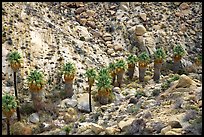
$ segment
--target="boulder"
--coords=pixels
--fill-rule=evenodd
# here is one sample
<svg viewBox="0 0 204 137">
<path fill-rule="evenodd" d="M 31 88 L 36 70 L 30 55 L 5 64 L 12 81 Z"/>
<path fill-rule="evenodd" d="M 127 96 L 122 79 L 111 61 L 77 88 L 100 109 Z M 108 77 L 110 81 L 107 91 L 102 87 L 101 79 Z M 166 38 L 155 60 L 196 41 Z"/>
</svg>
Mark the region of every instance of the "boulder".
<svg viewBox="0 0 204 137">
<path fill-rule="evenodd" d="M 135 119 L 136 118 L 127 117 L 129 118 L 126 118 L 122 120 L 118 123 L 118 127 L 123 131 L 127 131 L 127 130 L 132 123 Z"/>
<path fill-rule="evenodd" d="M 189 88 L 194 82 L 191 78 L 183 74 L 184 75 L 181 75 L 177 85 L 176 84 L 176 88 Z"/>
<path fill-rule="evenodd" d="M 93 29 L 97 28 L 96 27 L 96 25 L 94 21 L 87 21 L 86 24 Z"/>
<path fill-rule="evenodd" d="M 146 33 L 146 28 L 142 25 L 137 25 L 135 29 L 135 33 L 137 36 L 141 36 Z"/>
<path fill-rule="evenodd" d="M 84 39 L 87 40 L 91 38 L 90 33 L 89 33 L 87 28 L 82 26 L 75 26 L 77 32 L 78 31 L 79 32 L 79 36 L 86 38 Z"/>
<path fill-rule="evenodd" d="M 112 55 L 110 54 L 114 53 L 114 50 L 110 48 L 110 49 L 107 50 L 108 55 Z"/>
<path fill-rule="evenodd" d="M 105 130 L 106 134 L 111 135 L 113 135 L 117 133 L 117 132 L 121 132 L 119 131 L 121 130 L 115 127 L 107 127 Z"/>
<path fill-rule="evenodd" d="M 146 18 L 146 13 L 140 13 L 139 15 L 143 21 L 146 21 L 147 17 Z"/>
<path fill-rule="evenodd" d="M 123 50 L 123 46 L 120 44 L 115 44 L 114 49 L 117 53 L 117 51 L 122 51 Z"/>
<path fill-rule="evenodd" d="M 128 134 L 134 135 L 132 134 L 136 135 L 135 134 L 139 135 L 142 134 L 143 130 L 145 129 L 146 125 L 145 121 L 142 119 L 136 119 L 136 121 L 135 119 L 129 127 L 128 130 Z"/>
<path fill-rule="evenodd" d="M 167 135 L 180 135 L 182 134 L 177 133 L 174 131 L 168 131 L 164 134 Z"/>
<path fill-rule="evenodd" d="M 169 121 L 168 125 L 169 124 L 172 128 L 182 128 L 182 127 L 179 121 Z"/>
<path fill-rule="evenodd" d="M 85 7 L 80 7 L 76 9 L 75 14 L 79 14 L 85 11 L 86 10 Z"/>
<path fill-rule="evenodd" d="M 38 113 L 34 113 L 30 115 L 29 120 L 30 122 L 35 123 L 33 124 L 39 123 L 40 120 L 39 117 Z"/>
<path fill-rule="evenodd" d="M 161 129 L 161 135 L 165 135 L 167 132 L 171 130 L 171 126 L 168 126 Z"/>
<path fill-rule="evenodd" d="M 87 10 L 86 12 L 89 17 L 93 17 L 95 15 L 95 11 L 91 10 Z"/>
<path fill-rule="evenodd" d="M 60 107 L 64 108 L 65 107 L 72 106 L 70 107 L 75 107 L 77 104 L 78 103 L 77 100 L 71 98 L 67 98 L 63 100 L 62 100 L 60 104 Z"/>
<path fill-rule="evenodd" d="M 185 10 L 189 8 L 189 6 L 186 2 L 182 2 L 184 3 L 181 3 L 179 7 L 181 10 Z"/>
<path fill-rule="evenodd" d="M 81 95 L 78 99 L 78 109 L 82 111 L 89 112 L 90 111 L 89 104 L 89 93 L 85 93 L 81 94 Z M 92 99 L 92 103 L 93 105 L 93 101 Z"/>
</svg>

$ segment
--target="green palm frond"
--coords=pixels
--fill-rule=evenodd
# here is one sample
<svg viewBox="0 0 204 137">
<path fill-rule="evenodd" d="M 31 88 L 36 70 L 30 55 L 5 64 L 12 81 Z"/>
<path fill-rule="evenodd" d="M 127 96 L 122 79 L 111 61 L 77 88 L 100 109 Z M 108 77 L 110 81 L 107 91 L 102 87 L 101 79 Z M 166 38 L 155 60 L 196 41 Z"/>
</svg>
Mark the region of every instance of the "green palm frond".
<svg viewBox="0 0 204 137">
<path fill-rule="evenodd" d="M 167 56 L 166 55 L 163 49 L 162 48 L 158 48 L 154 53 L 155 60 L 156 59 L 163 59 Z"/>
<path fill-rule="evenodd" d="M 36 83 L 34 84 L 39 85 L 40 84 L 41 85 L 45 84 L 44 81 L 44 75 L 42 74 L 43 73 L 37 70 L 32 70 L 30 73 L 30 74 L 27 79 L 29 83 Z"/>
<path fill-rule="evenodd" d="M 110 72 L 114 72 L 116 68 L 116 64 L 113 62 L 109 63 L 109 64 L 108 68 Z"/>
<path fill-rule="evenodd" d="M 14 96 L 7 94 L 5 94 L 2 98 L 2 109 L 4 109 L 6 111 L 10 111 L 12 109 L 16 109 L 17 107 L 17 102 Z"/>
<path fill-rule="evenodd" d="M 150 61 L 150 57 L 149 56 L 146 52 L 142 52 L 138 57 L 139 61 L 145 62 L 149 62 Z"/>
<path fill-rule="evenodd" d="M 173 51 L 174 55 L 178 55 L 182 57 L 183 56 L 185 55 L 185 51 L 181 45 L 176 45 L 173 49 Z"/>
<path fill-rule="evenodd" d="M 117 61 L 115 65 L 117 67 L 115 68 L 126 70 L 127 69 L 127 65 L 125 61 L 122 59 L 121 59 Z"/>
<path fill-rule="evenodd" d="M 95 79 L 97 74 L 96 75 L 96 70 L 93 68 L 91 68 L 87 70 L 85 74 L 88 78 L 92 78 Z"/>
<path fill-rule="evenodd" d="M 107 67 L 103 67 L 105 68 L 101 68 L 98 73 L 99 76 L 104 75 L 108 75 L 109 73 L 109 71 Z"/>
<path fill-rule="evenodd" d="M 67 75 L 74 74 L 76 73 L 76 68 L 74 64 L 70 62 L 69 62 L 65 64 L 64 65 L 62 70 L 63 74 L 69 74 Z"/>
<path fill-rule="evenodd" d="M 130 54 L 127 59 L 127 63 L 129 64 L 133 64 L 137 62 L 138 60 L 137 56 L 132 54 Z"/>
<path fill-rule="evenodd" d="M 8 60 L 10 63 L 19 62 L 20 62 L 22 57 L 21 56 L 17 51 L 14 51 L 8 54 Z"/>
<path fill-rule="evenodd" d="M 96 83 L 98 90 L 103 89 L 107 89 L 111 88 L 112 78 L 107 68 L 103 68 L 99 70 L 99 74 L 96 78 L 97 82 Z"/>
</svg>

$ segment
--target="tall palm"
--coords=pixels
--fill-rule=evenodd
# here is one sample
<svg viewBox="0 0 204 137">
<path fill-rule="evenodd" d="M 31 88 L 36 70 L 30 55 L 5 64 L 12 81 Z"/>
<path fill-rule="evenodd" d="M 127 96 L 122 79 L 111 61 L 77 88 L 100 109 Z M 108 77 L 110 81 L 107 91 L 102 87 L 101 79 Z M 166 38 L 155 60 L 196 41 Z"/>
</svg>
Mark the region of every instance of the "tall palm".
<svg viewBox="0 0 204 137">
<path fill-rule="evenodd" d="M 149 55 L 145 52 L 143 52 L 138 56 L 139 62 L 139 81 L 142 82 L 144 81 L 144 78 L 147 67 L 148 64 L 150 59 Z"/>
<path fill-rule="evenodd" d="M 16 110 L 17 106 L 17 102 L 14 96 L 7 94 L 5 94 L 2 98 L 2 111 L 5 116 L 6 116 L 7 126 L 7 135 L 10 135 L 10 119 L 12 115 L 13 115 Z"/>
<path fill-rule="evenodd" d="M 134 74 L 135 66 L 135 64 L 138 60 L 137 56 L 132 54 L 130 54 L 127 59 L 128 69 L 128 75 L 130 79 L 132 79 Z"/>
<path fill-rule="evenodd" d="M 65 64 L 64 64 L 62 72 L 64 74 L 65 86 L 65 96 L 70 98 L 72 97 L 74 93 L 73 90 L 74 92 L 73 87 L 73 83 L 76 73 L 76 69 L 75 64 L 74 64 L 70 62 L 69 62 Z"/>
<path fill-rule="evenodd" d="M 19 69 L 21 67 L 22 59 L 21 55 L 16 51 L 14 51 L 8 54 L 8 60 L 10 63 L 10 65 L 13 71 L 14 81 L 14 86 L 15 96 L 18 101 L 17 83 L 16 80 L 17 76 L 16 78 L 16 73 Z M 20 119 L 20 115 L 19 104 L 17 107 L 17 118 L 19 122 L 21 118 Z"/>
<path fill-rule="evenodd" d="M 163 61 L 166 55 L 165 54 L 164 50 L 160 48 L 158 48 L 154 53 L 154 78 L 153 76 L 154 81 L 159 81 L 160 77 L 160 70 L 162 66 Z"/>
<path fill-rule="evenodd" d="M 42 72 L 38 70 L 32 70 L 29 75 L 27 79 L 28 81 L 28 86 L 30 90 L 31 94 L 31 99 L 32 97 L 34 107 L 36 111 L 38 111 L 44 108 L 44 106 L 42 94 L 42 88 L 44 87 L 45 83 L 45 81 L 44 76 Z"/>
<path fill-rule="evenodd" d="M 181 62 L 180 62 L 182 58 L 185 54 L 185 51 L 181 45 L 176 45 L 173 49 L 173 57 L 174 65 L 173 69 L 174 73 L 178 73 L 179 70 L 181 65 Z"/>
<path fill-rule="evenodd" d="M 105 104 L 109 104 L 107 103 L 111 102 L 113 94 L 111 90 L 111 86 L 112 88 L 111 83 L 112 79 L 110 74 L 107 68 L 104 68 L 100 69 L 97 77 L 96 78 L 97 82 L 96 83 L 98 91 L 98 99 L 99 103 L 104 105 Z"/>
<path fill-rule="evenodd" d="M 123 59 L 119 59 L 116 63 L 116 65 L 115 63 L 116 68 L 117 82 L 119 87 L 121 88 L 122 83 L 123 81 L 123 77 L 125 72 L 127 68 L 127 64 L 126 63 Z"/>
<path fill-rule="evenodd" d="M 96 75 L 96 70 L 93 68 L 91 68 L 87 70 L 86 73 L 87 78 L 88 77 L 89 91 L 89 102 L 90 112 L 92 112 L 91 101 L 91 88 L 93 85 L 95 81 Z"/>
</svg>

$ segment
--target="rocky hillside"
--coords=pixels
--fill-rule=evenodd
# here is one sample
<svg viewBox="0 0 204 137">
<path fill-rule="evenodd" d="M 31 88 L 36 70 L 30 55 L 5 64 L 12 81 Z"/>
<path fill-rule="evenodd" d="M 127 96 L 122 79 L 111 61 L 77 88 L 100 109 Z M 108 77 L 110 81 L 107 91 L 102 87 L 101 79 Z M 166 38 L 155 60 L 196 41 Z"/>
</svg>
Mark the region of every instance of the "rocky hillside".
<svg viewBox="0 0 204 137">
<path fill-rule="evenodd" d="M 85 134 L 95 134 L 99 135 L 114 134 L 120 135 L 129 134 L 172 135 L 195 134 L 202 134 L 202 66 L 195 63 L 196 58 L 202 54 L 202 2 L 87 2 L 60 2 L 2 2 L 2 95 L 5 93 L 14 93 L 13 72 L 7 59 L 7 54 L 11 51 L 16 50 L 23 56 L 23 64 L 17 74 L 17 78 L 20 107 L 22 118 L 21 122 L 17 122 L 16 115 L 11 118 L 12 125 L 11 129 L 13 134 L 38 134 L 42 135 Z M 126 59 L 129 53 L 137 55 L 142 51 L 147 51 L 151 58 L 151 61 L 146 72 L 145 81 L 141 83 L 138 79 L 139 75 L 138 64 L 136 67 L 133 80 L 129 80 L 125 74 L 124 83 L 121 88 L 117 87 L 112 88 L 116 99 L 111 103 L 106 105 L 100 105 L 93 97 L 93 112 L 89 113 L 88 92 L 88 86 L 87 79 L 84 74 L 88 68 L 93 67 L 98 69 L 106 66 L 115 59 L 121 58 Z M 33 110 L 32 102 L 26 79 L 31 70 L 36 68 L 40 69 L 46 77 L 47 83 L 43 90 L 46 109 L 41 112 L 37 113 Z M 73 62 L 77 68 L 77 75 L 74 81 L 74 97 L 62 100 L 57 96 L 60 91 L 64 89 L 64 81 L 60 74 L 60 69 L 62 65 L 68 61 Z M 159 83 L 156 83 L 152 80 L 154 65 L 152 56 L 157 47 L 162 47 L 166 50 L 167 58 L 163 66 L 161 78 Z M 179 43 L 185 50 L 187 54 L 181 60 L 183 72 L 178 75 L 173 74 L 172 67 L 172 63 L 173 47 Z M 2 115 L 2 132 L 6 135 L 6 124 L 5 117 Z M 93 96 L 98 91 L 95 84 L 92 89 Z M 19 127 L 16 131 L 14 127 Z"/>
</svg>

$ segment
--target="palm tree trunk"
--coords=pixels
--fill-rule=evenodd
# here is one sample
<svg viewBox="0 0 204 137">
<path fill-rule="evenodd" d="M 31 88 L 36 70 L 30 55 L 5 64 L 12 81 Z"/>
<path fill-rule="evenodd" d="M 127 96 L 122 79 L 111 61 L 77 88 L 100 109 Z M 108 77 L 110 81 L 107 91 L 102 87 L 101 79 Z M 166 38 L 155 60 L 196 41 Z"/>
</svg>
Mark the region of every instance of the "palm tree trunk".
<svg viewBox="0 0 204 137">
<path fill-rule="evenodd" d="M 154 63 L 154 76 L 153 77 L 154 81 L 159 81 L 160 79 L 160 70 L 162 66 L 162 63 Z"/>
<path fill-rule="evenodd" d="M 109 103 L 109 99 L 108 96 L 107 96 L 103 94 L 99 94 L 98 99 L 99 103 L 103 105 L 108 104 Z M 98 94 L 100 92 L 99 90 Z M 100 91 L 103 92 L 105 91 Z"/>
<path fill-rule="evenodd" d="M 90 112 L 92 112 L 91 99 L 91 85 L 89 85 L 89 102 Z"/>
<path fill-rule="evenodd" d="M 31 97 L 33 101 L 33 105 L 35 110 L 38 112 L 40 110 L 44 109 L 43 94 L 43 92 L 42 91 L 34 92 L 31 91 Z"/>
<path fill-rule="evenodd" d="M 117 80 L 118 86 L 120 89 L 123 81 L 123 79 L 124 71 L 120 71 L 122 72 L 117 73 Z"/>
<path fill-rule="evenodd" d="M 65 96 L 69 98 L 71 98 L 73 96 L 74 92 L 72 91 L 74 91 L 73 86 L 73 81 L 69 82 L 66 82 L 65 85 Z"/>
<path fill-rule="evenodd" d="M 144 82 L 144 78 L 146 69 L 146 67 L 139 67 L 139 80 L 140 82 Z"/>
<path fill-rule="evenodd" d="M 10 135 L 10 122 L 9 118 L 6 118 L 7 124 L 7 135 Z"/>
<path fill-rule="evenodd" d="M 134 66 L 128 67 L 128 75 L 131 80 L 132 80 L 134 74 L 135 66 L 136 65 L 132 65 Z"/>
<path fill-rule="evenodd" d="M 108 97 L 102 96 L 100 96 L 99 99 L 100 104 L 104 105 L 108 104 L 109 100 Z"/>
<path fill-rule="evenodd" d="M 18 100 L 17 89 L 16 75 L 16 72 L 14 70 L 14 88 L 15 92 L 16 100 Z M 20 117 L 19 103 L 20 102 L 17 102 L 18 104 L 16 111 L 17 113 L 17 118 L 19 122 L 21 118 Z"/>
<path fill-rule="evenodd" d="M 115 74 L 113 77 L 112 75 L 112 84 L 114 87 L 115 83 L 115 76 L 116 78 Z"/>
<path fill-rule="evenodd" d="M 173 72 L 175 73 L 179 73 L 178 72 L 180 68 L 181 64 L 180 60 L 174 60 Z"/>
</svg>

